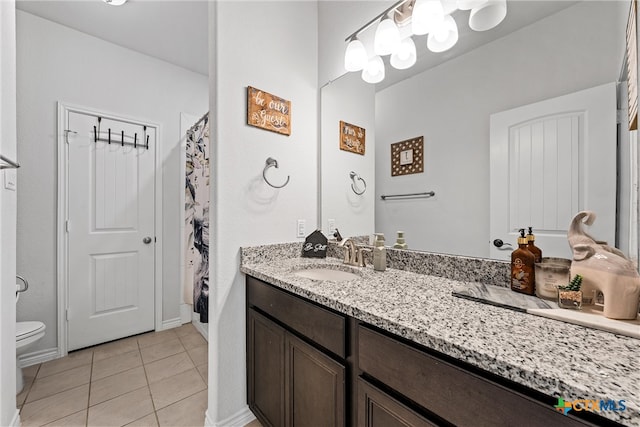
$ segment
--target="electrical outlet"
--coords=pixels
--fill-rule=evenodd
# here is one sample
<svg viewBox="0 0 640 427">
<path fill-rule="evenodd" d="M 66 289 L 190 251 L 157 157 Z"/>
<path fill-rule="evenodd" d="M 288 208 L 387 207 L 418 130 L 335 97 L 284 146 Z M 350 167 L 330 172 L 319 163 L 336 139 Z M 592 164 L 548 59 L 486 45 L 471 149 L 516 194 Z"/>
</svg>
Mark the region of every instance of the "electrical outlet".
<svg viewBox="0 0 640 427">
<path fill-rule="evenodd" d="M 17 174 L 15 170 L 10 169 L 5 171 L 4 176 L 4 188 L 10 191 L 16 191 L 17 185 Z"/>
<path fill-rule="evenodd" d="M 335 231 L 336 228 L 335 219 L 327 219 L 329 238 L 333 237 L 333 235 Z"/>
<path fill-rule="evenodd" d="M 302 238 L 306 237 L 306 222 L 304 219 L 301 219 L 297 220 L 297 236 L 298 238 Z"/>
</svg>

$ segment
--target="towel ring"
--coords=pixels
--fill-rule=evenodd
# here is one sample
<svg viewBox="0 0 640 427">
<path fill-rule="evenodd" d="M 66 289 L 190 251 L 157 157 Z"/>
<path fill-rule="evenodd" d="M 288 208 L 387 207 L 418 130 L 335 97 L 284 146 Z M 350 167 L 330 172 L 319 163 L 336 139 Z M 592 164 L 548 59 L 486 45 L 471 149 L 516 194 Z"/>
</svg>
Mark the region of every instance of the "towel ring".
<svg viewBox="0 0 640 427">
<path fill-rule="evenodd" d="M 289 182 L 291 176 L 287 176 L 287 178 L 285 182 L 281 185 L 275 185 L 270 182 L 269 181 L 266 176 L 266 171 L 271 167 L 279 168 L 277 160 L 274 159 L 270 157 L 266 159 L 266 163 L 265 167 L 263 171 L 263 178 L 266 183 L 270 186 L 277 189 L 285 187 Z"/>
<path fill-rule="evenodd" d="M 353 171 L 351 171 L 349 175 L 353 182 L 351 185 L 351 187 L 353 191 L 356 195 L 361 195 L 365 193 L 367 186 L 366 181 Z M 362 181 L 364 188 L 361 192 L 357 192 L 355 184 L 356 184 L 356 180 Z"/>
</svg>

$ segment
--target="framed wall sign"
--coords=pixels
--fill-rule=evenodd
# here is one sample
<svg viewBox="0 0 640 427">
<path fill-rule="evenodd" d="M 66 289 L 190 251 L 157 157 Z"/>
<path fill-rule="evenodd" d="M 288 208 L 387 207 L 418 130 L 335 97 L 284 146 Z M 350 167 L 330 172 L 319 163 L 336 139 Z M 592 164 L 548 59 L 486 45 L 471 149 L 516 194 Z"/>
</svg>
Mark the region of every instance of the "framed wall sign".
<svg viewBox="0 0 640 427">
<path fill-rule="evenodd" d="M 391 175 L 395 176 L 419 173 L 424 172 L 424 159 L 423 152 L 424 140 L 423 136 L 414 138 L 392 144 L 391 145 Z"/>
<path fill-rule="evenodd" d="M 289 136 L 291 132 L 291 102 L 271 94 L 249 86 L 247 88 L 247 124 L 256 127 Z"/>
<path fill-rule="evenodd" d="M 365 129 L 342 121 L 340 121 L 340 149 L 362 155 L 365 155 Z"/>
</svg>

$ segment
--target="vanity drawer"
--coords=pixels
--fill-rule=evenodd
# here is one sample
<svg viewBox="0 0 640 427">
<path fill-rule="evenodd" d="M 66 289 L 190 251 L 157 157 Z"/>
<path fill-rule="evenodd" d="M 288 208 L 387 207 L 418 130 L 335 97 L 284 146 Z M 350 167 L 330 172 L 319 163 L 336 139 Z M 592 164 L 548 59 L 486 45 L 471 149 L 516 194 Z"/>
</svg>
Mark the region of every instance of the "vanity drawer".
<svg viewBox="0 0 640 427">
<path fill-rule="evenodd" d="M 286 325 L 295 331 L 308 338 L 340 357 L 345 358 L 346 317 L 323 308 L 315 304 L 302 299 L 252 277 L 247 276 L 247 299 L 249 305 L 255 307 Z"/>
<path fill-rule="evenodd" d="M 577 426 L 586 425 L 581 420 L 559 413 L 553 408 L 477 375 L 368 328 L 359 325 L 358 336 L 358 350 L 359 369 L 440 417 L 458 426 L 534 425 Z"/>
</svg>

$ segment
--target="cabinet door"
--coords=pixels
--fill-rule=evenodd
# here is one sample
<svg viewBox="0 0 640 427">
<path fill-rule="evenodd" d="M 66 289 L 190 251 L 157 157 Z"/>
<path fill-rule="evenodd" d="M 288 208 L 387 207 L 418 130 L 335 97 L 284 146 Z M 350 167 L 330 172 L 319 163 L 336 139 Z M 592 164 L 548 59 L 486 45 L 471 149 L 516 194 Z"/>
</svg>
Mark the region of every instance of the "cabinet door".
<svg viewBox="0 0 640 427">
<path fill-rule="evenodd" d="M 287 410 L 287 427 L 345 426 L 345 367 L 339 363 L 292 335 L 287 333 L 286 374 L 286 400 L 289 406 Z"/>
<path fill-rule="evenodd" d="M 423 417 L 372 385 L 358 377 L 358 427 L 430 427 L 435 425 Z"/>
<path fill-rule="evenodd" d="M 259 419 L 262 424 L 269 427 L 279 427 L 284 426 L 285 414 L 285 367 L 285 330 L 250 308 L 247 319 L 247 358 L 248 396 L 249 406 Z"/>
</svg>

